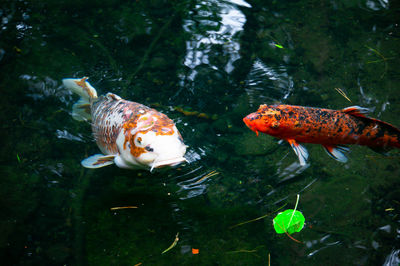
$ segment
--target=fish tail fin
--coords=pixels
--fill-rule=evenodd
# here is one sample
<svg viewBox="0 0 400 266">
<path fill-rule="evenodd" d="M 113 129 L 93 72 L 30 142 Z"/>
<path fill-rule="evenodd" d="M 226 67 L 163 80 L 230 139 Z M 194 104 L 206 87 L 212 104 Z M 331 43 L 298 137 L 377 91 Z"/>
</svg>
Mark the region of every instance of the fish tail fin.
<svg viewBox="0 0 400 266">
<path fill-rule="evenodd" d="M 97 98 L 97 93 L 95 89 L 90 84 L 87 80 L 89 78 L 85 77 L 81 79 L 77 79 L 67 78 L 62 80 L 64 86 L 70 90 L 74 93 L 80 96 L 80 99 L 73 105 L 72 112 L 72 117 L 76 120 L 80 121 L 91 120 L 90 101 Z"/>
</svg>

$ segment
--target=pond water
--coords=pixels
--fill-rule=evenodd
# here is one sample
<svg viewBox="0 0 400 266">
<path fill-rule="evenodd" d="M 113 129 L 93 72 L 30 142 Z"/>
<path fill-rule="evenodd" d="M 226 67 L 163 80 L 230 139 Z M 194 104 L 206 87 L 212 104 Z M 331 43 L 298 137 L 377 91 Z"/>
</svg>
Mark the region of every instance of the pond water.
<svg viewBox="0 0 400 266">
<path fill-rule="evenodd" d="M 395 0 L 267 1 L 222 0 L 142 1 L 48 1 L 4 1 L 0 8 L 0 64 L 1 104 L 0 251 L 1 265 L 400 265 L 400 162 L 398 149 L 385 156 L 364 147 L 352 145 L 348 162 L 343 164 L 330 158 L 319 145 L 306 144 L 310 157 L 307 165 L 302 167 L 288 144 L 263 134 L 258 137 L 244 125 L 242 118 L 264 104 L 280 103 L 336 109 L 357 105 L 374 109 L 371 116 L 400 127 L 400 20 L 400 4 Z M 174 120 L 189 148 L 186 155 L 188 162 L 174 169 L 164 169 L 154 172 L 125 170 L 110 166 L 94 170 L 84 169 L 80 164 L 81 160 L 100 151 L 92 139 L 90 124 L 71 119 L 71 108 L 77 98 L 62 86 L 61 78 L 88 76 L 100 95 L 111 91 L 124 98 L 156 108 Z M 279 211 L 294 208 L 298 193 L 300 197 L 297 209 L 305 215 L 306 224 L 302 231 L 289 236 L 274 232 L 272 220 Z M 337 87 L 345 93 L 346 98 L 338 92 Z M 130 206 L 138 208 L 110 209 Z"/>
</svg>

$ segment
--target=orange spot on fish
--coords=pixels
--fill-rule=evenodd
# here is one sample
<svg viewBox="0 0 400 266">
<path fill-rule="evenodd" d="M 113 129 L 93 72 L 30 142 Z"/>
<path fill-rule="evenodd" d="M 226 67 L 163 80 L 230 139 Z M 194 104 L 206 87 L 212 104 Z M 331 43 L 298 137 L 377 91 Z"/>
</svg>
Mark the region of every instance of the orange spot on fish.
<svg viewBox="0 0 400 266">
<path fill-rule="evenodd" d="M 268 110 L 264 112 L 263 115 L 281 115 L 281 112 L 280 111 L 272 110 Z"/>
</svg>

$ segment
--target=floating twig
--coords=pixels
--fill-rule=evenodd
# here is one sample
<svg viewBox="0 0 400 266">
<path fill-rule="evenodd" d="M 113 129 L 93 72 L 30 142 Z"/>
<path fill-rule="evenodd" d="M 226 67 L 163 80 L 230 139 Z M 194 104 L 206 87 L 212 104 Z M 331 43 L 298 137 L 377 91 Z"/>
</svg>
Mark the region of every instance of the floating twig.
<svg viewBox="0 0 400 266">
<path fill-rule="evenodd" d="M 110 210 L 114 210 L 127 209 L 135 209 L 139 207 L 135 206 L 123 206 L 121 207 L 114 207 L 110 208 Z"/>
<path fill-rule="evenodd" d="M 206 179 L 219 174 L 219 172 L 217 172 L 214 170 L 212 171 L 201 178 L 192 184 L 193 185 L 200 183 Z"/>
<path fill-rule="evenodd" d="M 258 251 L 256 250 L 246 250 L 242 249 L 244 250 L 231 251 L 225 252 L 228 254 L 243 253 L 253 253 L 251 254 L 257 257 L 261 257 L 260 256 L 256 254 L 252 254 Z"/>
<path fill-rule="evenodd" d="M 232 229 L 239 226 L 249 223 L 259 220 L 263 219 L 274 213 L 278 211 L 287 205 L 287 203 L 285 203 L 285 204 L 274 211 L 259 217 L 251 220 L 247 221 L 234 225 L 228 228 L 231 229 Z"/>
<path fill-rule="evenodd" d="M 368 61 L 367 64 L 373 63 L 384 62 L 385 66 L 384 72 L 382 73 L 381 78 L 383 78 L 383 77 L 387 71 L 388 66 L 387 63 L 388 60 L 394 59 L 394 57 L 387 58 L 382 55 L 379 51 L 366 45 L 364 46 L 368 48 L 368 49 L 372 51 L 377 55 L 383 59 L 380 60 Z"/>
<path fill-rule="evenodd" d="M 350 102 L 352 102 L 348 96 L 347 98 L 347 95 L 343 92 L 344 91 L 339 88 L 335 88 L 336 91 L 340 94 L 346 99 Z"/>
<path fill-rule="evenodd" d="M 176 246 L 176 245 L 179 240 L 179 231 L 176 235 L 174 242 L 166 249 L 160 254 L 163 254 L 167 252 Z"/>
<path fill-rule="evenodd" d="M 242 249 L 242 250 L 231 251 L 225 252 L 229 254 L 238 253 L 253 253 L 258 251 L 256 250 L 246 250 Z"/>
</svg>

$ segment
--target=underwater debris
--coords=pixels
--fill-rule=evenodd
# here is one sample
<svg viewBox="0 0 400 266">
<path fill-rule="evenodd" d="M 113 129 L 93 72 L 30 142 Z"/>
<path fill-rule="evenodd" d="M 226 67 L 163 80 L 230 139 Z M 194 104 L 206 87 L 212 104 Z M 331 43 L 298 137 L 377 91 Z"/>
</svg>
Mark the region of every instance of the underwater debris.
<svg viewBox="0 0 400 266">
<path fill-rule="evenodd" d="M 286 210 L 285 211 L 278 214 L 273 220 L 273 224 L 275 231 L 279 234 L 285 233 L 286 235 L 294 241 L 299 243 L 303 243 L 302 242 L 297 240 L 290 236 L 292 234 L 296 232 L 300 232 L 303 228 L 304 227 L 305 219 L 302 213 L 301 212 L 296 210 L 297 208 L 298 203 L 299 199 L 299 195 L 298 193 L 296 204 L 294 209 L 290 209 Z"/>
<path fill-rule="evenodd" d="M 344 91 L 339 88 L 335 88 L 336 91 L 340 94 L 346 99 L 350 102 L 352 102 L 348 97 L 344 92 L 342 92 Z"/>
<path fill-rule="evenodd" d="M 267 217 L 273 213 L 277 212 L 278 211 L 287 205 L 287 203 L 285 204 L 274 211 L 270 213 L 264 215 L 251 220 L 246 221 L 232 226 L 228 228 L 231 229 L 232 229 L 239 226 L 249 223 L 263 219 Z"/>
<path fill-rule="evenodd" d="M 211 177 L 219 174 L 219 172 L 217 172 L 214 170 L 209 173 L 205 175 L 198 180 L 191 185 L 193 185 L 201 183 L 206 179 L 210 178 Z"/>
<path fill-rule="evenodd" d="M 174 242 L 166 249 L 160 254 L 163 254 L 167 252 L 176 246 L 176 245 L 179 240 L 179 231 L 176 235 Z"/>
<path fill-rule="evenodd" d="M 139 207 L 135 206 L 124 206 L 122 207 L 114 207 L 110 208 L 110 210 L 114 210 L 127 209 L 135 209 Z"/>
<path fill-rule="evenodd" d="M 396 58 L 394 57 L 387 58 L 382 55 L 379 51 L 366 45 L 364 46 L 373 52 L 382 59 L 372 61 L 368 61 L 367 64 L 373 63 L 384 62 L 384 71 L 381 75 L 381 79 L 382 79 L 387 71 L 388 67 L 387 61 Z"/>
<path fill-rule="evenodd" d="M 192 254 L 195 255 L 199 254 L 199 249 L 192 248 Z"/>
<path fill-rule="evenodd" d="M 174 110 L 183 114 L 186 116 L 194 116 L 200 118 L 208 119 L 213 120 L 217 120 L 218 118 L 219 117 L 215 114 L 212 115 L 195 111 L 188 109 L 184 109 L 184 108 L 180 106 L 175 106 L 177 107 L 173 107 Z"/>
</svg>

